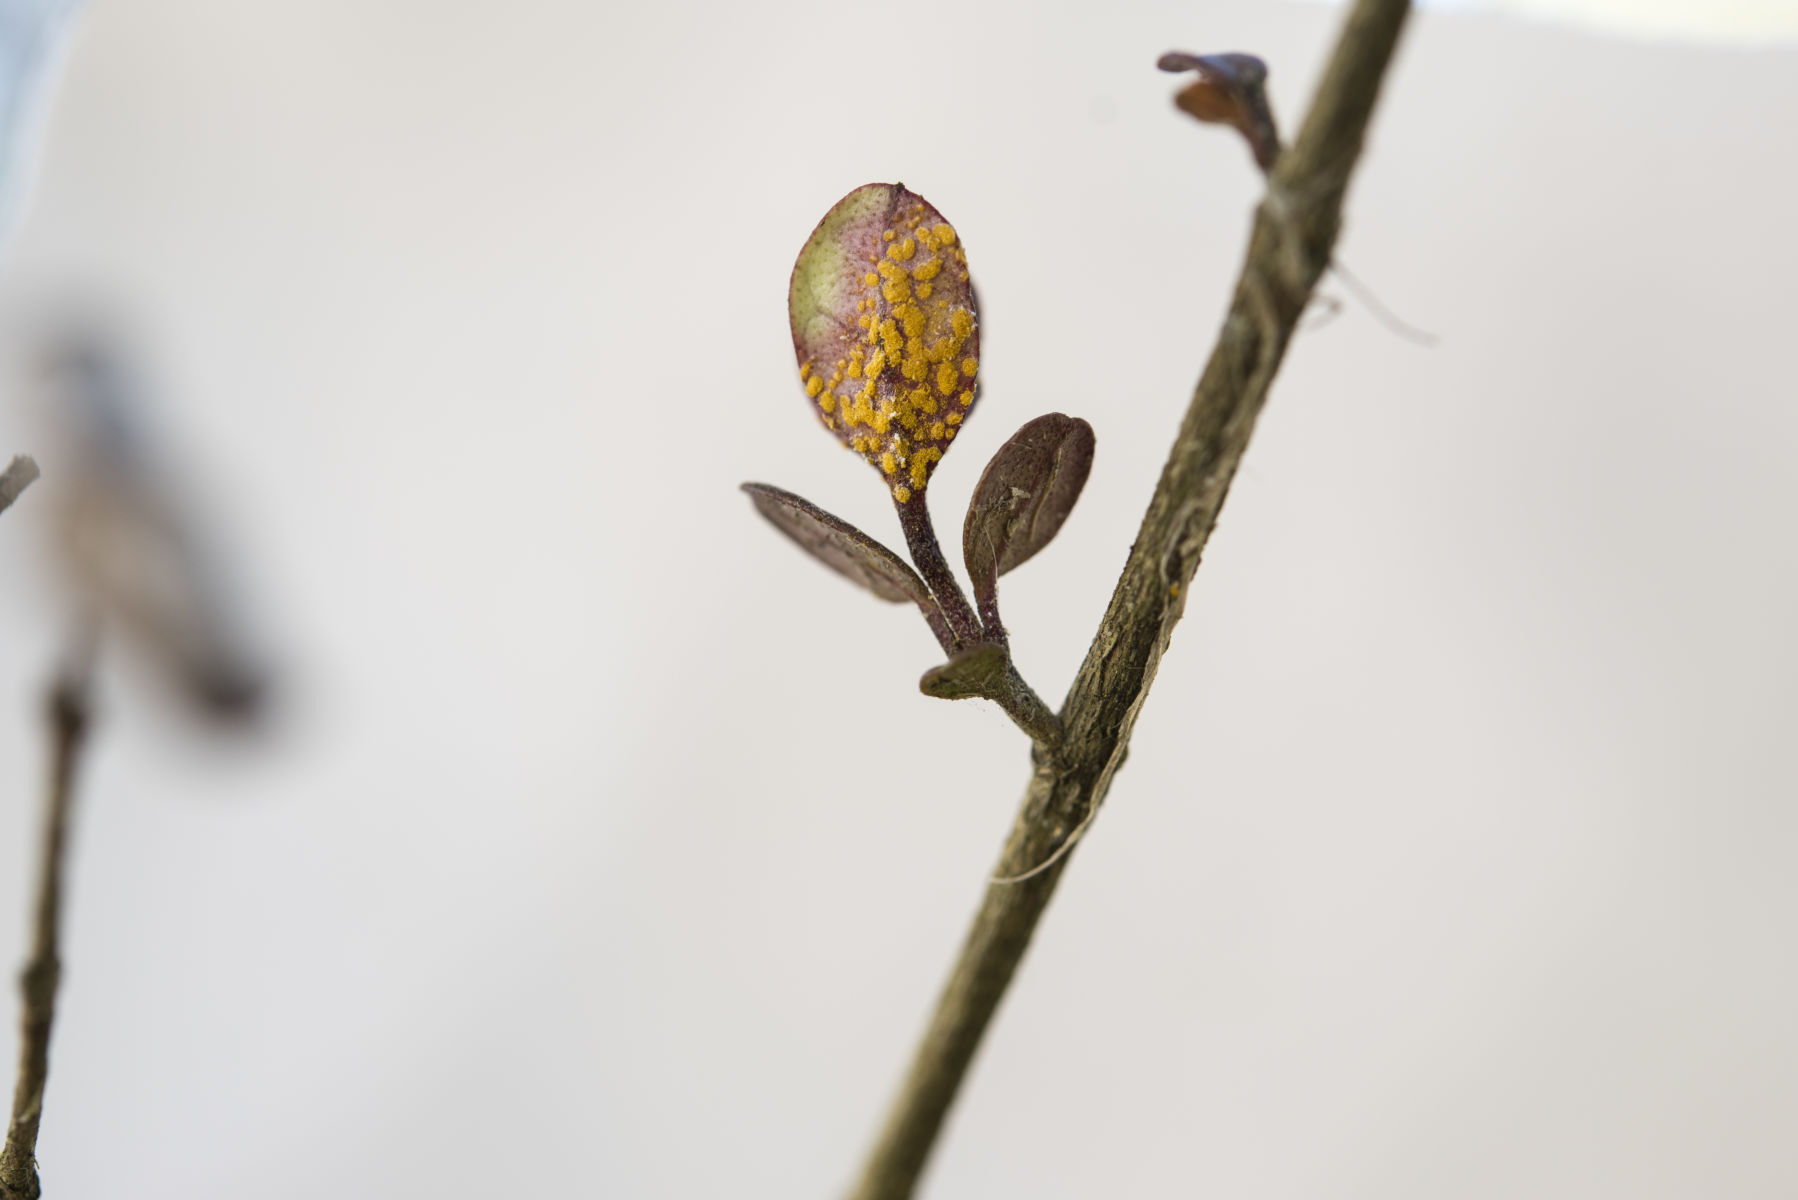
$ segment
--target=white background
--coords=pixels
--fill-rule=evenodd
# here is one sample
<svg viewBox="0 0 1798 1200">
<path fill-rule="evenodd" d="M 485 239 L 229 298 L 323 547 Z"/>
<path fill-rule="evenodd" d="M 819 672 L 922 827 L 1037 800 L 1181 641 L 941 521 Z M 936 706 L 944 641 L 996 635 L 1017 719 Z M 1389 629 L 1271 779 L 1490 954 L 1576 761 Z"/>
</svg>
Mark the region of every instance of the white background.
<svg viewBox="0 0 1798 1200">
<path fill-rule="evenodd" d="M 1026 745 L 996 710 L 916 694 L 937 649 L 915 614 L 856 594 L 759 523 L 735 484 L 767 479 L 896 541 L 877 479 L 807 415 L 784 327 L 787 271 L 814 221 L 847 189 L 903 179 L 956 223 L 982 287 L 984 399 L 930 490 L 947 537 L 984 460 L 1024 419 L 1055 409 L 1089 418 L 1100 441 L 1088 494 L 1058 542 L 1002 590 L 1020 664 L 1046 697 L 1060 697 L 1084 652 L 1228 295 L 1258 183 L 1241 144 L 1174 113 L 1161 51 L 1253 50 L 1270 61 L 1276 111 L 1296 124 L 1340 10 L 1264 3 L 623 5 L 163 0 L 91 9 L 52 114 L 38 191 L 0 286 L 10 362 L 48 313 L 95 305 L 129 331 L 156 396 L 157 428 L 236 563 L 284 678 L 277 723 L 247 745 L 197 732 L 129 659 L 114 659 L 81 801 L 64 991 L 40 1153 L 49 1197 L 830 1197 L 852 1176 L 948 965 L 1025 783 Z M 1798 52 L 1634 43 L 1459 13 L 1423 13 L 1411 27 L 1350 200 L 1343 261 L 1441 345 L 1407 345 L 1357 305 L 1294 344 L 1106 810 L 1079 853 L 955 1113 L 928 1182 L 931 1197 L 1786 1197 L 1798 1192 L 1798 760 L 1798 560 L 1792 354 Z M 0 962 L 21 958 L 43 756 L 38 694 L 61 634 L 43 551 L 57 460 L 0 528 Z M 34 448 L 24 407 L 0 402 L 0 452 Z"/>
</svg>

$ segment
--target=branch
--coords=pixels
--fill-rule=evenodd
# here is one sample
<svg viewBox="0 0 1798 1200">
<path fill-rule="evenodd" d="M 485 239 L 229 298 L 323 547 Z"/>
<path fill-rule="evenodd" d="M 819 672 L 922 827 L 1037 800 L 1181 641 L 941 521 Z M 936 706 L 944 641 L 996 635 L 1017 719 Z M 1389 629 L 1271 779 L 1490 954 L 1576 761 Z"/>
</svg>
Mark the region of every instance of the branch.
<svg viewBox="0 0 1798 1200">
<path fill-rule="evenodd" d="M 28 455 L 15 455 L 4 471 L 0 471 L 0 513 L 9 508 L 27 486 L 39 477 L 39 470 L 34 460 Z"/>
<path fill-rule="evenodd" d="M 971 1061 L 1069 860 L 1072 844 L 1104 799 L 1186 600 L 1194 573 L 1291 336 L 1331 255 L 1339 232 L 1342 201 L 1408 8 L 1407 0 L 1356 0 L 1297 138 L 1271 171 L 1232 306 L 1197 387 L 1108 609 L 1061 711 L 1062 740 L 1053 748 L 1038 747 L 1035 770 L 1003 853 L 992 881 L 887 1121 L 851 1194 L 853 1200 L 897 1200 L 912 1194 Z"/>
<path fill-rule="evenodd" d="M 87 668 L 82 654 L 80 665 L 67 668 L 51 693 L 52 767 L 46 815 L 32 950 L 21 976 L 23 1006 L 20 1062 L 11 1119 L 0 1161 L 0 1200 L 38 1200 L 40 1189 L 35 1153 L 48 1067 L 48 1051 L 60 970 L 58 949 L 74 768 L 89 725 Z"/>
</svg>

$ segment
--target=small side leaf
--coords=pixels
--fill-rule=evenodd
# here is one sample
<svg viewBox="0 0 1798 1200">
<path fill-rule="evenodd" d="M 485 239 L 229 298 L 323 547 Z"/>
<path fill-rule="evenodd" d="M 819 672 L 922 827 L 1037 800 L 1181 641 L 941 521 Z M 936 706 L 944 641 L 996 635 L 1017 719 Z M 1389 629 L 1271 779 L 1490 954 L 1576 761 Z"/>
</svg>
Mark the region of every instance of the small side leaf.
<svg viewBox="0 0 1798 1200">
<path fill-rule="evenodd" d="M 1028 422 L 995 453 L 974 489 L 964 526 L 964 557 L 984 619 L 992 623 L 996 615 L 996 579 L 1031 558 L 1054 538 L 1073 508 L 1088 477 L 1095 448 L 1095 436 L 1087 421 L 1052 412 Z"/>
<path fill-rule="evenodd" d="M 858 529 L 796 495 L 773 486 L 754 482 L 741 485 L 763 517 L 824 565 L 859 584 L 881 599 L 896 603 L 915 602 L 929 614 L 937 610 L 928 587 L 915 571 L 893 552 Z"/>
<path fill-rule="evenodd" d="M 1159 69 L 1169 72 L 1197 71 L 1199 78 L 1175 96 L 1175 105 L 1201 122 L 1233 125 L 1245 137 L 1262 172 L 1270 171 L 1281 150 L 1277 129 L 1265 91 L 1267 68 L 1262 59 L 1244 53 L 1226 53 L 1200 56 L 1182 52 L 1168 52 L 1158 62 Z"/>
<path fill-rule="evenodd" d="M 926 672 L 920 681 L 920 690 L 927 695 L 941 699 L 990 698 L 999 695 L 1011 661 L 1004 646 L 991 643 L 981 643 L 967 648 L 956 654 L 947 662 Z"/>
</svg>

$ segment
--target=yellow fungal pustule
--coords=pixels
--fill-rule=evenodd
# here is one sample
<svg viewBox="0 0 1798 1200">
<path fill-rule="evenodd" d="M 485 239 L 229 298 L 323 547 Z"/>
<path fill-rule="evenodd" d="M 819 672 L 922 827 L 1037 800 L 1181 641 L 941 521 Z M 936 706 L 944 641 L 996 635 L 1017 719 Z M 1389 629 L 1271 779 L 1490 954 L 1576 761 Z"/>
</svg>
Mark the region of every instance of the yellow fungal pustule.
<svg viewBox="0 0 1798 1200">
<path fill-rule="evenodd" d="M 930 466 L 942 457 L 942 451 L 934 445 L 919 451 L 912 459 L 910 466 L 910 475 L 914 488 L 922 489 L 928 477 Z"/>
<path fill-rule="evenodd" d="M 938 390 L 945 396 L 955 394 L 960 381 L 960 376 L 954 364 L 945 362 L 938 365 L 936 381 Z"/>
<path fill-rule="evenodd" d="M 979 331 L 965 253 L 956 232 L 931 205 L 901 185 L 871 184 L 850 193 L 825 216 L 800 255 L 792 277 L 789 306 L 801 380 L 827 428 L 882 473 L 896 500 L 903 504 L 924 487 L 975 400 Z"/>
</svg>

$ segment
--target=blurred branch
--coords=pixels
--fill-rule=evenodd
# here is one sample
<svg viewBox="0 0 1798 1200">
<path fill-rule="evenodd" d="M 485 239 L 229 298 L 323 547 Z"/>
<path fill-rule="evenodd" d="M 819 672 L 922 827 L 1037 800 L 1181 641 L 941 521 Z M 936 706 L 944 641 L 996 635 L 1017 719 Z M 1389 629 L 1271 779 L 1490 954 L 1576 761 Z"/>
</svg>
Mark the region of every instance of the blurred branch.
<svg viewBox="0 0 1798 1200">
<path fill-rule="evenodd" d="M 1065 868 L 1073 843 L 1099 806 L 1126 754 L 1130 734 L 1183 609 L 1190 584 L 1280 362 L 1338 239 L 1342 202 L 1408 8 L 1407 0 L 1358 0 L 1350 11 L 1300 133 L 1271 170 L 1230 310 L 1196 390 L 1102 623 L 1063 706 L 1059 744 L 1037 750 L 1035 771 L 1000 862 L 890 1114 L 851 1195 L 856 1200 L 890 1200 L 911 1196 L 969 1065 Z"/>
<path fill-rule="evenodd" d="M 0 513 L 9 508 L 27 486 L 39 478 L 39 470 L 34 460 L 27 455 L 15 455 L 0 476 Z"/>
<path fill-rule="evenodd" d="M 60 973 L 58 950 L 74 769 L 89 726 L 89 655 L 79 652 L 52 688 L 49 705 L 52 740 L 52 766 L 41 854 L 32 949 L 21 976 L 23 1003 L 20 1062 L 10 1123 L 0 1160 L 0 1200 L 37 1200 L 41 1190 L 36 1167 L 35 1152 L 48 1070 L 48 1050 Z"/>
</svg>

